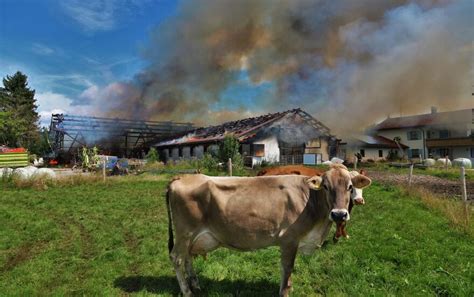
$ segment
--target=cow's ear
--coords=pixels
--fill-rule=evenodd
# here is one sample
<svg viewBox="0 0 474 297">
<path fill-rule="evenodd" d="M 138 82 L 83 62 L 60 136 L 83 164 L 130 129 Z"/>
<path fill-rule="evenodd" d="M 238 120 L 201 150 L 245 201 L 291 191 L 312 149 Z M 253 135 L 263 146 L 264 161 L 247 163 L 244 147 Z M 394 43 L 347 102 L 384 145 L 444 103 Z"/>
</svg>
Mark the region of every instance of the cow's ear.
<svg viewBox="0 0 474 297">
<path fill-rule="evenodd" d="M 354 187 L 357 188 L 361 189 L 366 187 L 370 185 L 371 183 L 371 179 L 363 175 L 358 175 L 353 177 L 352 176 L 351 180 Z"/>
<path fill-rule="evenodd" d="M 307 182 L 310 188 L 314 190 L 320 190 L 322 185 L 322 178 L 319 176 L 314 176 L 312 177 L 307 179 Z"/>
</svg>

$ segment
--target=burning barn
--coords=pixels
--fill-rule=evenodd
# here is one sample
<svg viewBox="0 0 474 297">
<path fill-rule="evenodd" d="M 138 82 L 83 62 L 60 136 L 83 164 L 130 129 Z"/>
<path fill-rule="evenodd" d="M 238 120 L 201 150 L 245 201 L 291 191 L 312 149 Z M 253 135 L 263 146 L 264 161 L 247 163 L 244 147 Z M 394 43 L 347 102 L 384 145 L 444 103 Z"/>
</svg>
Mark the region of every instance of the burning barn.
<svg viewBox="0 0 474 297">
<path fill-rule="evenodd" d="M 67 162 L 77 154 L 79 148 L 97 146 L 102 153 L 124 157 L 136 157 L 141 158 L 150 147 L 150 143 L 174 135 L 192 130 L 196 127 L 191 123 L 183 123 L 167 121 L 160 122 L 156 121 L 140 121 L 121 119 L 58 114 L 52 114 L 49 130 L 49 138 L 51 145 L 53 158 L 59 158 L 62 162 Z"/>
<path fill-rule="evenodd" d="M 329 159 L 337 154 L 338 148 L 338 139 L 330 133 L 330 129 L 300 108 L 296 109 L 228 122 L 219 125 L 196 129 L 182 136 L 159 142 L 155 145 L 159 151 L 162 159 L 167 160 L 189 159 L 193 157 L 198 158 L 202 157 L 205 152 L 216 151 L 219 144 L 227 134 L 233 134 L 238 138 L 241 144 L 240 150 L 246 164 L 252 166 L 263 161 L 284 164 L 317 164 Z"/>
</svg>

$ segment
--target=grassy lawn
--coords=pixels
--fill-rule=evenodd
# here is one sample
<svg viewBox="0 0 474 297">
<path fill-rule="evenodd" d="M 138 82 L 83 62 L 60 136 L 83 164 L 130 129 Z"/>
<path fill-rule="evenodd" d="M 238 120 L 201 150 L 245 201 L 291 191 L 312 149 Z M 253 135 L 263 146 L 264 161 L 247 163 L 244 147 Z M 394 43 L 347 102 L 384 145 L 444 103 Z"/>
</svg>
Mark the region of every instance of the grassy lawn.
<svg viewBox="0 0 474 297">
<path fill-rule="evenodd" d="M 111 179 L 106 184 L 98 182 L 69 186 L 51 186 L 46 190 L 4 188 L 0 189 L 0 295 L 149 295 L 154 294 L 168 296 L 177 295 L 179 290 L 167 253 L 167 219 L 163 193 L 168 179 L 128 178 Z M 440 213 L 428 209 L 419 200 L 404 196 L 395 188 L 373 185 L 364 194 L 367 204 L 356 208 L 348 228 L 351 238 L 335 244 L 330 242 L 311 256 L 298 255 L 293 280 L 293 296 L 327 295 L 332 296 L 474 296 L 474 238 L 452 226 Z M 274 296 L 278 294 L 279 278 L 279 251 L 275 247 L 250 253 L 241 253 L 220 249 L 210 254 L 206 260 L 199 258 L 194 262 L 206 296 Z"/>
</svg>

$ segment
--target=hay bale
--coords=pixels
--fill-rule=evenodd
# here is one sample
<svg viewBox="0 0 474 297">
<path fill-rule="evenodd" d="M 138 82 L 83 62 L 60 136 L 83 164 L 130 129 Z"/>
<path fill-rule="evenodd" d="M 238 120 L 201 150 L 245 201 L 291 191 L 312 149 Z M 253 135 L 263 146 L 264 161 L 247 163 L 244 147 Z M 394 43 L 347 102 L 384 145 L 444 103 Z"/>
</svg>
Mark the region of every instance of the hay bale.
<svg viewBox="0 0 474 297">
<path fill-rule="evenodd" d="M 36 170 L 32 176 L 33 178 L 38 179 L 36 178 L 50 179 L 54 179 L 56 178 L 56 174 L 52 169 L 48 168 L 41 168 L 37 170 Z"/>
<path fill-rule="evenodd" d="M 436 162 L 436 166 L 444 166 L 442 167 L 446 166 L 446 162 L 447 162 L 447 166 L 450 167 L 452 166 L 452 164 L 450 160 L 448 159 L 450 158 L 438 158 Z"/>
<path fill-rule="evenodd" d="M 6 167 L 8 168 L 1 168 L 0 171 L 0 178 L 8 178 L 12 175 L 13 171 L 13 170 L 14 169 Z"/>
<path fill-rule="evenodd" d="M 321 164 L 328 166 L 332 165 L 333 163 L 330 161 L 325 161 Z"/>
<path fill-rule="evenodd" d="M 336 157 L 333 157 L 331 160 L 332 163 L 335 164 L 343 164 L 344 160 L 341 159 Z"/>
<path fill-rule="evenodd" d="M 460 167 L 464 167 L 468 169 L 472 168 L 472 163 L 470 159 L 464 158 L 457 158 L 453 160 L 453 166 Z"/>
<path fill-rule="evenodd" d="M 424 165 L 428 167 L 432 167 L 436 165 L 436 160 L 431 158 L 428 158 L 423 161 Z"/>
<path fill-rule="evenodd" d="M 13 171 L 13 177 L 16 178 L 23 180 L 25 180 L 30 179 L 33 175 L 38 169 L 36 167 L 32 166 L 25 166 L 27 167 L 18 168 Z"/>
</svg>

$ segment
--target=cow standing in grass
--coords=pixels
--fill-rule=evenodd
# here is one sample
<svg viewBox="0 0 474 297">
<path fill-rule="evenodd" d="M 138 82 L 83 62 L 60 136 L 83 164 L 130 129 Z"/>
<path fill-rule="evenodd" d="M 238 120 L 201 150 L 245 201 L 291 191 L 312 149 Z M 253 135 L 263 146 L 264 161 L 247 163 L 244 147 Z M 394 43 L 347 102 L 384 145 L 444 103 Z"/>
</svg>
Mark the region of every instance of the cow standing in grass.
<svg viewBox="0 0 474 297">
<path fill-rule="evenodd" d="M 242 251 L 248 251 L 273 246 L 279 246 L 281 251 L 281 263 L 282 273 L 280 287 L 280 296 L 287 296 L 291 285 L 291 274 L 298 249 L 305 253 L 311 252 L 323 243 L 333 222 L 349 221 L 348 207 L 351 193 L 354 187 L 363 188 L 371 183 L 370 179 L 362 175 L 351 177 L 347 168 L 342 165 L 335 165 L 321 176 L 306 177 L 297 175 L 253 177 L 211 177 L 203 175 L 187 175 L 176 178 L 168 185 L 167 200 L 169 223 L 169 244 L 170 258 L 174 266 L 181 291 L 186 296 L 191 296 L 199 290 L 198 280 L 192 266 L 193 257 L 205 254 L 220 247 L 225 247 Z M 173 225 L 176 233 L 176 241 L 173 237 Z"/>
</svg>

